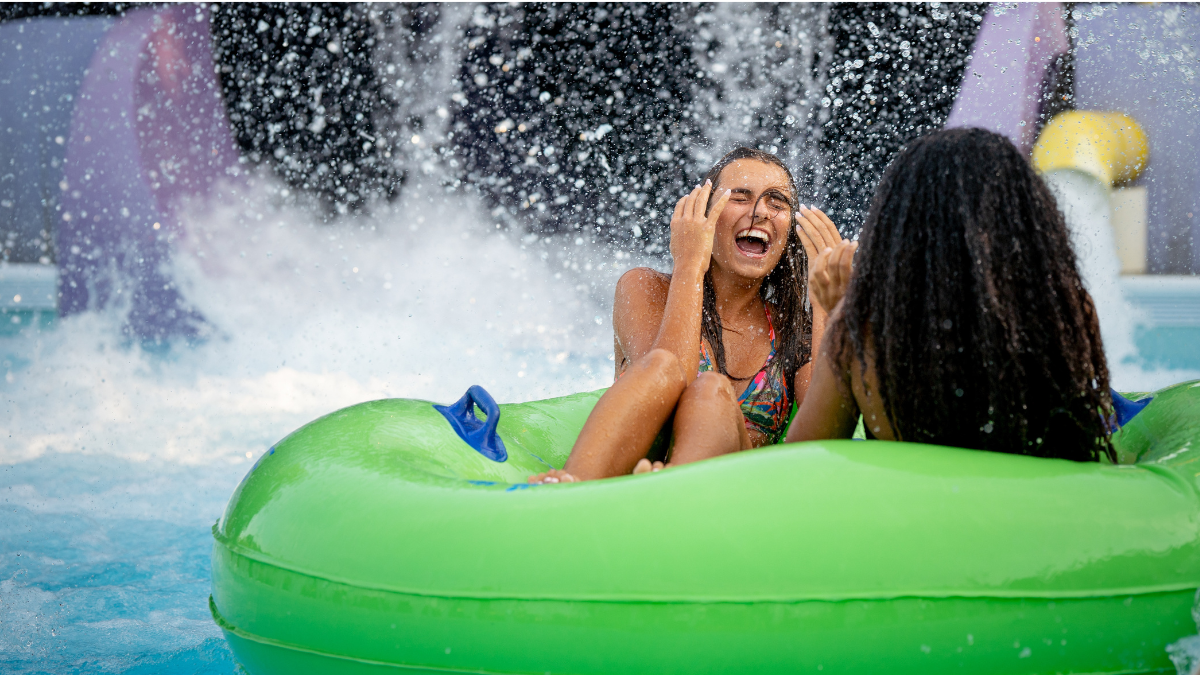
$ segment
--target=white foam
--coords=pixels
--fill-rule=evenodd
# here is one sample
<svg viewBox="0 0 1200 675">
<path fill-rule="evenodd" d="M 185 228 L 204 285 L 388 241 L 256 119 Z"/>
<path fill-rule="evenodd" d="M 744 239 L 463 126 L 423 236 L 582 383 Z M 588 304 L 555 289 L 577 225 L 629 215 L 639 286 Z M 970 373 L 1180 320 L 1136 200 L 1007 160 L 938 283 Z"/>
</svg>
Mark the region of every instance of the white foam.
<svg viewBox="0 0 1200 675">
<path fill-rule="evenodd" d="M 568 236 L 547 240 L 499 231 L 468 196 L 424 195 L 418 185 L 400 205 L 322 225 L 317 210 L 280 202 L 274 185 L 260 179 L 256 186 L 226 190 L 224 203 L 186 218 L 187 237 L 176 259 L 176 278 L 213 327 L 213 336 L 194 348 L 175 347 L 165 358 L 125 344 L 114 315 L 85 314 L 64 319 L 55 329 L 21 344 L 19 351 L 31 364 L 7 369 L 10 414 L 0 424 L 0 462 L 24 461 L 52 452 L 114 455 L 140 461 L 154 457 L 182 464 L 245 461 L 308 420 L 349 404 L 388 396 L 453 401 L 472 384 L 482 384 L 502 402 L 547 397 L 611 384 L 611 287 L 622 266 L 589 243 Z"/>
<path fill-rule="evenodd" d="M 213 334 L 201 344 L 152 354 L 124 339 L 116 312 L 83 314 L 62 320 L 52 330 L 0 339 L 0 387 L 5 409 L 0 418 L 0 498 L 9 510 L 0 525 L 0 625 L 21 627 L 0 635 L 0 671 L 123 672 L 139 663 L 158 672 L 233 672 L 227 647 L 206 611 L 208 529 L 243 474 L 269 446 L 312 419 L 353 403 L 392 396 L 454 401 L 472 384 L 482 384 L 502 402 L 544 398 L 611 384 L 611 290 L 619 272 L 635 263 L 574 234 L 550 238 L 500 232 L 471 198 L 412 185 L 401 203 L 324 225 L 318 208 L 281 199 L 279 185 L 261 178 L 227 189 L 213 207 L 198 205 L 184 218 L 188 235 L 176 255 L 174 276 L 211 325 Z"/>
<path fill-rule="evenodd" d="M 1111 211 L 1108 188 L 1090 175 L 1072 170 L 1059 170 L 1045 176 L 1046 182 L 1055 195 L 1067 221 L 1081 277 L 1096 306 L 1100 321 L 1103 341 L 1110 361 L 1121 362 L 1136 355 L 1133 329 L 1138 316 L 1131 304 L 1127 301 L 1119 283 L 1120 265 L 1111 226 Z"/>
<path fill-rule="evenodd" d="M 1183 638 L 1167 646 L 1167 652 L 1179 675 L 1200 675 L 1200 634 Z"/>
</svg>

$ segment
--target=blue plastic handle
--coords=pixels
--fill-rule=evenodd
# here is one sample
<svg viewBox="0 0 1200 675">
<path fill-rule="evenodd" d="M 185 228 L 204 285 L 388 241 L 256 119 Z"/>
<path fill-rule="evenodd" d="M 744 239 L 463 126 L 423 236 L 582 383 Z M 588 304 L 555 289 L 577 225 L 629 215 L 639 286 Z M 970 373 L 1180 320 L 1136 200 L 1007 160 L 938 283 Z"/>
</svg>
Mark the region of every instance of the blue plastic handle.
<svg viewBox="0 0 1200 675">
<path fill-rule="evenodd" d="M 1153 397 L 1149 397 L 1135 401 L 1126 398 L 1114 390 L 1110 390 L 1114 409 L 1117 427 L 1123 427 L 1147 406 L 1151 401 Z"/>
<path fill-rule="evenodd" d="M 448 406 L 433 405 L 435 409 L 446 417 L 452 428 L 462 440 L 486 457 L 497 462 L 505 462 L 508 456 L 503 441 L 495 432 L 500 416 L 500 410 L 494 399 L 485 389 L 478 385 L 472 385 L 456 403 Z M 476 405 L 486 414 L 486 420 L 479 420 L 474 413 Z"/>
</svg>

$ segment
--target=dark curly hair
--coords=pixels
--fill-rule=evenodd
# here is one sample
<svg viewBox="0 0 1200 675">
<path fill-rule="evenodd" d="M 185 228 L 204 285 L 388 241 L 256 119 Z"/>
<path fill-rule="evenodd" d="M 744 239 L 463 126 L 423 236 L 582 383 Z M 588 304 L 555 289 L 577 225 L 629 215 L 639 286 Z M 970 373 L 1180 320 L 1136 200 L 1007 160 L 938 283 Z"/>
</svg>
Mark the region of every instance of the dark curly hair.
<svg viewBox="0 0 1200 675">
<path fill-rule="evenodd" d="M 873 198 L 863 229 L 840 321 L 831 326 L 828 354 L 845 369 L 852 354 L 865 373 L 868 358 L 872 359 L 888 421 L 900 440 L 1080 461 L 1115 459 L 1106 419 L 1111 407 L 1108 371 L 1094 304 L 1082 284 L 1064 218 L 1052 194 L 1017 148 L 1006 137 L 981 129 L 955 129 L 934 132 L 912 142 L 887 168 Z"/>
<path fill-rule="evenodd" d="M 772 318 L 776 331 L 776 363 L 782 370 L 791 398 L 795 401 L 794 382 L 796 371 L 811 359 L 812 327 L 812 312 L 808 302 L 808 258 L 793 226 L 789 226 L 784 252 L 779 262 L 764 280 L 760 290 L 760 296 L 775 307 Z M 734 161 L 749 159 L 779 167 L 787 176 L 790 192 L 784 199 L 788 205 L 788 223 L 794 223 L 797 194 L 797 184 L 792 172 L 779 157 L 761 150 L 742 146 L 724 155 L 706 174 L 705 179 L 711 181 L 713 187 L 706 213 L 717 200 L 719 179 L 723 169 Z M 701 336 L 712 348 L 716 370 L 725 376 L 741 379 L 738 375 L 731 376 L 727 370 L 723 340 L 724 329 L 718 312 L 710 268 L 704 279 Z"/>
</svg>

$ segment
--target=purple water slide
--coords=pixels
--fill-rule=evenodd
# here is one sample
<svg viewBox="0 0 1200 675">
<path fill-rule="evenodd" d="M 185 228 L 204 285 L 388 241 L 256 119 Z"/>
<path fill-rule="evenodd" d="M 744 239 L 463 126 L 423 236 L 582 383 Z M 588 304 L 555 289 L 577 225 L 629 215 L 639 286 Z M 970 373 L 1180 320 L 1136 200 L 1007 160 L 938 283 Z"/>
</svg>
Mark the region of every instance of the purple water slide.
<svg viewBox="0 0 1200 675">
<path fill-rule="evenodd" d="M 1058 57 L 1070 48 L 1061 3 L 1022 3 L 1015 6 L 994 4 L 990 7 L 975 42 L 960 91 L 945 127 L 981 127 L 1008 136 L 1023 152 L 1029 152 L 1035 140 L 1043 83 Z"/>
<path fill-rule="evenodd" d="M 59 312 L 64 315 L 111 306 L 128 307 L 127 331 L 139 339 L 194 338 L 204 333 L 204 319 L 187 303 L 170 277 L 169 262 L 175 243 L 187 236 L 178 216 L 183 203 L 209 197 L 218 183 L 237 175 L 238 151 L 229 127 L 212 58 L 209 13 L 201 4 L 135 9 L 108 30 L 88 67 L 73 113 L 67 151 L 62 221 L 55 232 L 60 276 Z"/>
</svg>

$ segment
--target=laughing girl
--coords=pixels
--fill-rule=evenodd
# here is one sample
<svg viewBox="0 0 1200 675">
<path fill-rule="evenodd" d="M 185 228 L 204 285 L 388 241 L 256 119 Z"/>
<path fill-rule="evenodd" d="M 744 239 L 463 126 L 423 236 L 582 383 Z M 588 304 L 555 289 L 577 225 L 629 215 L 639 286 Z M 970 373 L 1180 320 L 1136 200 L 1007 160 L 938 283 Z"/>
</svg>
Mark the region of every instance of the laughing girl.
<svg viewBox="0 0 1200 675">
<path fill-rule="evenodd" d="M 616 382 L 599 400 L 580 433 L 564 468 L 532 476 L 530 482 L 555 482 L 597 479 L 692 462 L 781 441 L 793 404 L 804 400 L 825 317 L 808 299 L 808 261 L 842 241 L 836 227 L 821 211 L 796 205 L 796 181 L 779 157 L 745 146 L 726 155 L 708 173 L 703 184 L 678 201 L 671 222 L 672 274 L 666 275 L 647 268 L 630 269 L 617 284 L 614 307 Z"/>
</svg>

